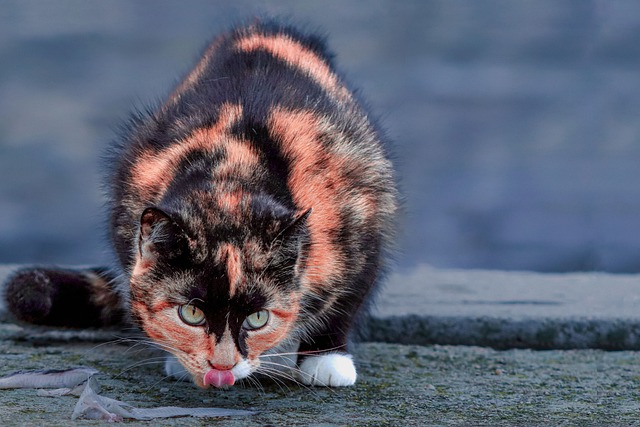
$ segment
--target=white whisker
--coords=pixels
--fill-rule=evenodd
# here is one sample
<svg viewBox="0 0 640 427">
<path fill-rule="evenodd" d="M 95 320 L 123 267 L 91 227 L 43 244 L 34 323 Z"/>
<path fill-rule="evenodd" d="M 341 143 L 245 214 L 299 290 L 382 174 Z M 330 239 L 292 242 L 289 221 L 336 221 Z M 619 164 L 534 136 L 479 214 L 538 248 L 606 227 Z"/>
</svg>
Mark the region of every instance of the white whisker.
<svg viewBox="0 0 640 427">
<path fill-rule="evenodd" d="M 125 374 L 127 372 L 133 369 L 143 366 L 151 365 L 160 364 L 164 362 L 164 358 L 151 358 L 153 359 L 142 360 L 144 361 L 137 362 L 122 369 L 114 378 L 118 378 Z"/>
<path fill-rule="evenodd" d="M 263 375 L 275 381 L 275 379 L 272 375 L 281 377 L 292 382 L 306 390 L 311 393 L 316 397 L 321 398 L 313 388 L 299 381 L 292 375 L 282 371 L 283 370 L 269 368 L 265 367 L 260 367 L 262 368 L 258 370 L 258 374 L 264 371 L 267 372 Z M 310 375 L 298 369 L 292 369 L 292 371 L 299 372 L 310 377 Z M 287 387 L 289 391 L 291 390 Z"/>
</svg>

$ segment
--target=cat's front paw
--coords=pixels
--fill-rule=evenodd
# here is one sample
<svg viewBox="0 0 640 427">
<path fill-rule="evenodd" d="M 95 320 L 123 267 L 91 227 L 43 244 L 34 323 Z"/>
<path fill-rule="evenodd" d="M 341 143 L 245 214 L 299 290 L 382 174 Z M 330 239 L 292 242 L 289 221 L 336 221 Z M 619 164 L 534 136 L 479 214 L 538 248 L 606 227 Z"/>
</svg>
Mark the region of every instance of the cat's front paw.
<svg viewBox="0 0 640 427">
<path fill-rule="evenodd" d="M 297 379 L 301 382 L 307 385 L 336 387 L 343 386 L 349 386 L 354 384 L 357 376 L 351 354 L 331 353 L 319 356 L 309 356 L 304 359 L 300 365 L 297 374 Z"/>
<path fill-rule="evenodd" d="M 190 379 L 190 375 L 174 355 L 167 355 L 165 362 L 165 372 L 168 376 L 173 378 L 179 381 L 187 381 Z"/>
</svg>

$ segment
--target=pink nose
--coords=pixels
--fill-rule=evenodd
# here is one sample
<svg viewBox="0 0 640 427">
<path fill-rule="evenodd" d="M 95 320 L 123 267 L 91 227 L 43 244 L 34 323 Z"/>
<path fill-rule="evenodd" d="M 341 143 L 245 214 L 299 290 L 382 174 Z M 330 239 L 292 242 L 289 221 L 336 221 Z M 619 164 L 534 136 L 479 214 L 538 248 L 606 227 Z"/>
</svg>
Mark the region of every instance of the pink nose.
<svg viewBox="0 0 640 427">
<path fill-rule="evenodd" d="M 235 378 L 233 374 L 230 370 L 210 369 L 204 376 L 203 380 L 205 387 L 211 385 L 217 388 L 228 386 L 232 386 L 235 382 Z"/>
<path fill-rule="evenodd" d="M 213 369 L 220 370 L 230 370 L 235 366 L 233 365 L 228 364 L 226 365 L 216 364 L 212 364 L 210 361 L 209 364 Z"/>
</svg>

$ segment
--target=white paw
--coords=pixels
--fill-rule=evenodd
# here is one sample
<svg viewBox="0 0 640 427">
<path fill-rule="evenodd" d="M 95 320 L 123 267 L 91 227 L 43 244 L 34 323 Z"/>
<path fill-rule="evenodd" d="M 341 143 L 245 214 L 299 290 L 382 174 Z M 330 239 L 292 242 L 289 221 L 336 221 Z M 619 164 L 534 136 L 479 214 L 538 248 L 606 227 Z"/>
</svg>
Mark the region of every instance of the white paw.
<svg viewBox="0 0 640 427">
<path fill-rule="evenodd" d="M 165 373 L 169 376 L 177 380 L 182 381 L 188 381 L 191 377 L 184 367 L 180 363 L 176 357 L 172 355 L 168 355 L 165 360 Z"/>
<path fill-rule="evenodd" d="M 297 373 L 298 380 L 305 384 L 311 385 L 337 387 L 340 386 L 349 386 L 354 384 L 357 376 L 355 367 L 353 363 L 352 356 L 348 354 L 331 353 L 319 356 L 310 356 L 304 359 Z"/>
</svg>

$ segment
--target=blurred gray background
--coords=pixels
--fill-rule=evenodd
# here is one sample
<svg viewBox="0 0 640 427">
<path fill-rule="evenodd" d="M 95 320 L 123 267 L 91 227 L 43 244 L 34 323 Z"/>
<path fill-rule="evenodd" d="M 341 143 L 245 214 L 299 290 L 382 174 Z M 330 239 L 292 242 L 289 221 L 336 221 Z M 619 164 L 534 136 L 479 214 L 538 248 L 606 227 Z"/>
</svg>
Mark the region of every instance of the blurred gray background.
<svg viewBox="0 0 640 427">
<path fill-rule="evenodd" d="M 446 267 L 563 271 L 592 270 L 639 272 L 640 264 L 640 1 L 405 1 L 389 0 L 359 1 L 153 1 L 105 0 L 49 1 L 3 0 L 0 4 L 0 263 L 92 263 L 108 261 L 104 225 L 101 154 L 115 137 L 115 129 L 133 107 L 141 107 L 163 96 L 193 63 L 208 39 L 237 21 L 261 14 L 284 16 L 325 32 L 340 68 L 352 84 L 362 90 L 394 142 L 397 165 L 406 202 L 397 262 L 400 270 L 423 264 Z"/>
</svg>

